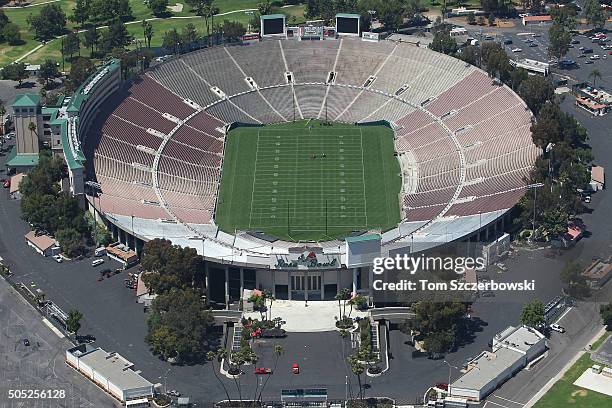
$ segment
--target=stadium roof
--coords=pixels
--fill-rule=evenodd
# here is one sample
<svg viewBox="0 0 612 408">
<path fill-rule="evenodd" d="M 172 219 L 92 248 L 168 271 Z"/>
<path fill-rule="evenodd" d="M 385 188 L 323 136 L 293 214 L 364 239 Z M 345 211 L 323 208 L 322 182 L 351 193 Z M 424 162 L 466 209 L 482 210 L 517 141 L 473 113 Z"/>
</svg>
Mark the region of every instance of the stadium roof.
<svg viewBox="0 0 612 408">
<path fill-rule="evenodd" d="M 376 234 L 364 234 L 364 235 L 352 237 L 345 237 L 346 241 L 350 243 L 367 241 L 372 240 L 376 240 L 380 239 L 380 235 Z"/>
<path fill-rule="evenodd" d="M 336 18 L 360 18 L 360 16 L 359 14 L 343 13 L 338 13 L 337 15 L 336 13 Z"/>
</svg>

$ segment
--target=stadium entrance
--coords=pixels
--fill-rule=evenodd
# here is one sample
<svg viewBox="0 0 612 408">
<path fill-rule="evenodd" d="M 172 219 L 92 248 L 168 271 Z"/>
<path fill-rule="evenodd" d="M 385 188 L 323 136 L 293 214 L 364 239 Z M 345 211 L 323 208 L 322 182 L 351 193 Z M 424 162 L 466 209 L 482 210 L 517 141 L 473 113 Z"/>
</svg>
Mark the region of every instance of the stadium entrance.
<svg viewBox="0 0 612 408">
<path fill-rule="evenodd" d="M 323 292 L 323 288 L 321 284 L 321 273 L 315 272 L 305 272 L 301 273 L 295 273 L 291 275 L 292 299 L 299 300 L 320 300 L 324 297 Z"/>
</svg>

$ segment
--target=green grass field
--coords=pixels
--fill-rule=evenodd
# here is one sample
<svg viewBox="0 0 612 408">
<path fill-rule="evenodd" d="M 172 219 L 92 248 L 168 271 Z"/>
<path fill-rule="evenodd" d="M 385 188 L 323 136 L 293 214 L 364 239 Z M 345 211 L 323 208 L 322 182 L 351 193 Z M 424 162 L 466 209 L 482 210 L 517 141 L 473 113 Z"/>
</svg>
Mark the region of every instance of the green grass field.
<svg viewBox="0 0 612 408">
<path fill-rule="evenodd" d="M 534 406 L 534 408 L 557 408 L 570 406 L 576 408 L 599 408 L 612 406 L 612 397 L 573 385 L 574 382 L 583 374 L 585 370 L 596 364 L 590 357 L 590 353 L 584 353 L 577 361 L 564 375 L 560 380 L 556 382 L 553 386 Z"/>
<path fill-rule="evenodd" d="M 320 122 L 299 122 L 261 127 L 240 127 L 228 133 L 216 218 L 217 223 L 224 231 L 245 230 L 258 230 L 289 240 L 326 240 L 347 234 L 354 230 L 390 228 L 400 221 L 399 196 L 401 181 L 399 163 L 394 156 L 393 132 L 385 126 L 358 126 L 337 123 L 327 127 Z"/>
</svg>

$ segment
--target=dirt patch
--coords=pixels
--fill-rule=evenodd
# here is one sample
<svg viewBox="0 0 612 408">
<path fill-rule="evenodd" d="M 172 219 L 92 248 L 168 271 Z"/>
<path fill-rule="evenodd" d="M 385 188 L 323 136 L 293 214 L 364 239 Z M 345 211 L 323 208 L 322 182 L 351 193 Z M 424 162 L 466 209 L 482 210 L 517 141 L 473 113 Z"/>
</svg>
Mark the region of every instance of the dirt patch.
<svg viewBox="0 0 612 408">
<path fill-rule="evenodd" d="M 572 398 L 579 397 L 585 397 L 588 395 L 588 391 L 583 389 L 578 389 L 580 390 L 576 390 L 571 393 Z"/>
<path fill-rule="evenodd" d="M 183 10 L 184 5 L 181 3 L 177 3 L 173 6 L 167 6 L 168 9 L 173 12 L 182 12 Z"/>
<path fill-rule="evenodd" d="M 503 28 L 510 28 L 515 27 L 515 23 L 514 21 L 502 20 L 497 20 L 496 22 L 498 27 Z"/>
</svg>

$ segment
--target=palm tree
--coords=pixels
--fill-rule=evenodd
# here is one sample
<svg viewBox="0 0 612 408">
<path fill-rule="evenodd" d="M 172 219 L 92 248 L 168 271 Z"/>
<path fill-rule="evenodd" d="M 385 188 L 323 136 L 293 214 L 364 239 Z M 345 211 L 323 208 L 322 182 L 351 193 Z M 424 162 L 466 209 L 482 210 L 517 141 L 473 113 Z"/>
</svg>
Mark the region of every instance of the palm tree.
<svg viewBox="0 0 612 408">
<path fill-rule="evenodd" d="M 272 370 L 272 374 L 275 372 L 277 367 L 278 361 L 280 357 L 283 353 L 283 347 L 278 344 L 274 346 L 275 360 L 274 366 Z M 260 391 L 257 401 L 261 401 L 261 398 L 264 390 L 269 380 L 270 376 L 271 375 L 268 375 Z"/>
<path fill-rule="evenodd" d="M 224 359 L 220 357 L 226 355 L 226 353 L 225 349 L 219 349 L 217 353 L 213 352 L 214 351 L 209 351 L 206 356 L 208 361 L 210 361 L 211 364 L 211 368 L 215 377 L 222 386 L 226 394 L 227 398 L 227 400 L 231 402 L 231 399 L 228 391 L 224 383 L 223 382 L 219 377 L 216 371 L 214 364 L 214 360 L 216 360 L 221 364 L 222 359 Z M 223 352 L 225 353 L 221 353 L 221 350 L 225 351 Z"/>
<path fill-rule="evenodd" d="M 360 399 L 362 399 L 362 392 L 361 373 L 362 375 L 364 371 L 364 367 L 363 365 L 359 360 L 358 356 L 354 355 L 352 355 L 347 358 L 352 372 L 357 376 L 359 388 L 358 397 Z"/>
<path fill-rule="evenodd" d="M 31 133 L 32 132 L 38 136 L 36 131 L 37 127 L 35 123 L 34 122 L 30 122 L 28 125 L 28 129 Z"/>
<path fill-rule="evenodd" d="M 595 89 L 595 83 L 596 79 L 601 79 L 602 76 L 599 70 L 598 69 L 594 69 L 590 72 L 589 77 L 593 79 L 593 86 Z"/>
</svg>

